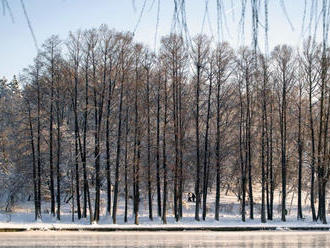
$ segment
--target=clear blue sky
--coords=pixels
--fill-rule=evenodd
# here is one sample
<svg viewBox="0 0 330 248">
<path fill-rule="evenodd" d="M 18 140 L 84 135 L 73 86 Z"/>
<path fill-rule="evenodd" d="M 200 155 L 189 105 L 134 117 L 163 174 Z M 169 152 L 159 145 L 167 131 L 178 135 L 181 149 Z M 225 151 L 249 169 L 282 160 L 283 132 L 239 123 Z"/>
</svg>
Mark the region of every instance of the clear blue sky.
<svg viewBox="0 0 330 248">
<path fill-rule="evenodd" d="M 139 17 L 144 0 L 58 0 L 24 0 L 39 46 L 47 38 L 53 34 L 57 34 L 64 40 L 67 36 L 68 32 L 92 27 L 97 27 L 104 23 L 110 27 L 122 31 L 133 31 Z M 14 17 L 13 23 L 8 12 L 4 15 L 0 15 L 0 31 L 1 35 L 0 56 L 0 77 L 11 79 L 14 74 L 18 75 L 22 69 L 30 64 L 37 53 L 19 0 L 8 0 Z M 280 5 L 280 0 L 272 0 L 269 7 L 270 31 L 270 48 L 279 43 L 285 43 L 295 46 L 301 45 L 301 26 L 304 7 L 304 0 L 285 0 L 286 5 L 294 30 L 291 29 Z M 224 30 L 223 39 L 228 41 L 235 47 L 244 44 L 250 44 L 250 16 L 247 12 L 246 33 L 243 39 L 238 36 L 239 31 L 238 24 L 240 16 L 240 0 L 224 0 L 226 6 L 225 10 L 229 32 Z M 147 44 L 153 49 L 154 42 L 158 0 L 147 0 L 145 10 L 135 36 L 136 40 Z M 187 0 L 187 18 L 189 29 L 192 35 L 201 32 L 205 6 L 205 0 Z M 169 33 L 171 29 L 173 10 L 173 0 L 161 0 L 160 12 L 159 37 Z M 216 37 L 216 0 L 209 0 L 210 24 Z M 208 21 L 203 29 L 210 34 Z"/>
</svg>

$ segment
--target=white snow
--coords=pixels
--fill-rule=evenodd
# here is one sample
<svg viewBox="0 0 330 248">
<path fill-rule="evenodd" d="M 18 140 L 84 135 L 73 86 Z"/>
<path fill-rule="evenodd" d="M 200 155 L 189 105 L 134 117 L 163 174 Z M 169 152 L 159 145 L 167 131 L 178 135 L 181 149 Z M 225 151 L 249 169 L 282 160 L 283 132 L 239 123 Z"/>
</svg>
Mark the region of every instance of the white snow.
<svg viewBox="0 0 330 248">
<path fill-rule="evenodd" d="M 249 220 L 249 206 L 246 207 L 246 222 L 242 222 L 239 212 L 239 203 L 236 196 L 232 194 L 226 195 L 222 191 L 221 198 L 221 209 L 219 222 L 214 220 L 214 193 L 210 193 L 208 197 L 208 213 L 205 221 L 195 221 L 194 217 L 195 203 L 189 202 L 184 202 L 183 219 L 178 222 L 176 222 L 173 216 L 171 207 L 169 205 L 167 223 L 165 226 L 157 215 L 157 210 L 156 201 L 154 198 L 153 212 L 154 220 L 150 221 L 148 217 L 148 209 L 147 202 L 143 200 L 140 205 L 139 218 L 139 225 L 135 225 L 132 210 L 132 204 L 131 200 L 128 209 L 129 211 L 128 222 L 124 224 L 124 200 L 120 198 L 117 219 L 117 224 L 112 224 L 112 217 L 105 214 L 105 202 L 103 202 L 99 224 L 89 224 L 89 218 L 78 220 L 76 213 L 74 223 L 71 219 L 71 208 L 69 204 L 63 205 L 61 209 L 61 221 L 59 221 L 49 213 L 50 206 L 49 202 L 43 202 L 43 207 L 42 220 L 34 221 L 33 201 L 21 203 L 9 213 L 0 210 L 0 229 L 13 228 L 40 229 L 39 230 L 81 228 L 85 229 L 102 228 L 114 228 L 118 229 L 141 228 L 169 228 L 182 227 L 186 228 L 219 227 L 273 227 L 277 230 L 288 230 L 293 227 L 326 227 L 330 229 L 330 225 L 326 225 L 313 222 L 311 218 L 311 212 L 308 205 L 308 201 L 304 202 L 303 213 L 306 219 L 297 221 L 296 216 L 296 210 L 295 197 L 291 198 L 290 193 L 288 196 L 288 213 L 286 223 L 280 220 L 280 213 L 277 206 L 279 204 L 274 204 L 274 220 L 266 223 L 261 223 L 260 218 L 260 204 L 255 204 L 255 216 L 254 220 Z M 275 202 L 279 203 L 279 196 L 276 194 Z M 255 199 L 257 203 L 259 199 Z"/>
</svg>

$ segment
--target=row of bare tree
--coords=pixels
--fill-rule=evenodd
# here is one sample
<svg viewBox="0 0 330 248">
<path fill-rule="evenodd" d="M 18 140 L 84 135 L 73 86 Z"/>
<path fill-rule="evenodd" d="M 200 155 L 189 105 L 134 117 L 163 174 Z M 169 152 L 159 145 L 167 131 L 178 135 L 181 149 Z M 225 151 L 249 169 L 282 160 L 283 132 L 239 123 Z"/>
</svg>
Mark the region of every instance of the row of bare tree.
<svg viewBox="0 0 330 248">
<path fill-rule="evenodd" d="M 71 33 L 65 42 L 54 36 L 46 40 L 33 65 L 26 69 L 20 80 L 24 87 L 20 90 L 5 83 L 1 92 L 9 91 L 1 99 L 1 108 L 17 114 L 11 119 L 13 124 L 3 122 L 1 129 L 1 161 L 10 160 L 13 169 L 0 180 L 19 176 L 25 187 L 11 192 L 33 192 L 35 208 L 35 218 L 41 218 L 41 204 L 50 201 L 51 214 L 60 219 L 62 202 L 71 202 L 73 221 L 76 213 L 79 219 L 89 217 L 91 222 L 99 222 L 101 210 L 105 206 L 107 215 L 112 216 L 113 223 L 117 223 L 117 212 L 119 205 L 124 207 L 124 221 L 127 222 L 131 201 L 135 224 L 139 223 L 140 203 L 147 202 L 150 221 L 156 215 L 167 223 L 167 209 L 171 209 L 177 222 L 184 216 L 184 204 L 187 192 L 194 191 L 196 197 L 195 220 L 205 219 L 211 203 L 215 219 L 219 221 L 221 197 L 220 192 L 226 188 L 236 194 L 241 205 L 241 215 L 244 222 L 249 205 L 249 218 L 254 219 L 255 204 L 261 204 L 261 221 L 272 220 L 274 211 L 274 190 L 281 191 L 281 203 L 282 221 L 286 220 L 286 198 L 288 189 L 298 193 L 298 219 L 302 219 L 302 193 L 308 194 L 313 220 L 326 221 L 326 200 L 327 184 L 330 174 L 328 129 L 330 109 L 329 69 L 329 51 L 308 38 L 299 52 L 286 45 L 276 46 L 270 55 L 256 54 L 253 49 L 243 47 L 235 51 L 226 43 L 215 43 L 203 35 L 196 36 L 191 42 L 185 42 L 181 36 L 174 34 L 163 37 L 159 51 L 153 52 L 145 46 L 134 41 L 130 33 L 115 32 L 103 25 L 99 28 Z M 215 189 L 215 203 L 208 202 L 207 195 Z M 260 194 L 261 202 L 256 202 Z M 152 211 L 155 204 L 156 214 Z"/>
</svg>

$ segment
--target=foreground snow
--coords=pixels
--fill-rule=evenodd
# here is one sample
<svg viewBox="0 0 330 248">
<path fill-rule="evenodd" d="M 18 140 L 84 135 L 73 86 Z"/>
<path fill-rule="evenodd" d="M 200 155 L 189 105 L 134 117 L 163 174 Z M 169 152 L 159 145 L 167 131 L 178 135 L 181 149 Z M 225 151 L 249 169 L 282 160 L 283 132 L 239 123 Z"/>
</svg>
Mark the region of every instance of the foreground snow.
<svg viewBox="0 0 330 248">
<path fill-rule="evenodd" d="M 260 220 L 249 220 L 243 223 L 238 216 L 236 217 L 224 217 L 219 221 L 209 220 L 197 222 L 193 218 L 187 217 L 177 223 L 173 218 L 168 218 L 168 224 L 164 225 L 159 218 L 156 219 L 152 222 L 144 218 L 140 218 L 140 224 L 136 226 L 131 218 L 128 223 L 112 224 L 110 220 L 106 218 L 102 219 L 98 224 L 91 224 L 86 220 L 81 220 L 74 223 L 67 221 L 55 222 L 57 221 L 52 221 L 52 218 L 45 218 L 41 221 L 36 222 L 28 219 L 22 220 L 21 218 L 10 222 L 0 222 L 0 229 L 20 229 L 22 228 L 28 230 L 59 230 L 63 229 L 67 230 L 72 229 L 92 230 L 95 229 L 99 230 L 106 229 L 122 230 L 131 229 L 161 229 L 159 230 L 165 229 L 178 228 L 197 229 L 210 228 L 210 229 L 218 227 L 235 228 L 244 228 L 253 230 L 253 228 L 259 228 L 266 229 L 272 227 L 277 229 L 275 230 L 286 230 L 300 228 L 302 227 L 308 229 L 321 228 L 330 228 L 330 224 L 326 225 L 305 220 L 306 221 L 298 221 L 290 219 L 286 222 L 282 222 L 279 220 L 270 221 L 266 223 L 261 223 Z"/>
<path fill-rule="evenodd" d="M 274 220 L 266 223 L 261 223 L 260 218 L 260 204 L 255 204 L 255 219 L 250 221 L 247 208 L 246 222 L 242 222 L 239 212 L 239 203 L 235 195 L 228 195 L 222 194 L 221 203 L 220 221 L 214 221 L 214 198 L 212 193 L 208 200 L 208 213 L 206 221 L 194 221 L 194 213 L 195 203 L 185 202 L 183 211 L 184 215 L 183 219 L 178 222 L 176 222 L 172 214 L 171 206 L 169 205 L 167 223 L 165 226 L 157 215 L 157 209 L 155 205 L 153 206 L 154 220 L 150 221 L 148 217 L 148 208 L 146 202 L 142 202 L 140 205 L 139 225 L 135 225 L 131 205 L 129 207 L 129 218 L 127 223 L 124 223 L 123 218 L 124 208 L 123 201 L 119 202 L 117 221 L 118 224 L 112 224 L 112 220 L 111 216 L 107 216 L 103 207 L 101 210 L 101 216 L 98 224 L 89 224 L 89 218 L 78 220 L 75 213 L 75 222 L 72 222 L 71 207 L 67 204 L 62 206 L 61 221 L 55 220 L 57 219 L 49 214 L 49 203 L 43 203 L 43 209 L 42 220 L 34 221 L 33 204 L 31 201 L 18 204 L 11 213 L 0 211 L 0 229 L 12 229 L 53 230 L 68 229 L 96 230 L 107 229 L 111 230 L 148 229 L 168 230 L 177 228 L 201 230 L 204 228 L 244 228 L 247 230 L 255 228 L 283 230 L 301 228 L 309 229 L 326 228 L 330 229 L 330 225 L 325 225 L 320 223 L 316 223 L 311 220 L 311 215 L 309 207 L 305 204 L 303 210 L 306 219 L 297 221 L 296 216 L 296 205 L 292 204 L 295 203 L 294 194 L 288 203 L 288 214 L 286 223 L 280 220 L 280 212 L 276 204 L 274 207 Z"/>
<path fill-rule="evenodd" d="M 94 230 L 112 230 L 143 229 L 150 228 L 150 230 L 154 229 L 167 230 L 177 227 L 191 229 L 202 229 L 208 226 L 210 229 L 218 227 L 235 228 L 245 227 L 247 229 L 259 228 L 266 229 L 273 226 L 277 230 L 287 230 L 299 228 L 313 229 L 322 227 L 330 229 L 330 225 L 326 225 L 318 223 L 314 223 L 309 221 L 303 221 L 301 222 L 290 220 L 286 222 L 274 221 L 266 223 L 262 223 L 258 220 L 243 222 L 236 218 L 223 218 L 220 222 L 212 221 L 195 222 L 188 218 L 186 218 L 179 222 L 175 223 L 171 221 L 165 225 L 160 222 L 162 221 L 144 222 L 142 220 L 139 226 L 131 223 L 127 224 L 118 224 L 102 223 L 90 225 L 81 221 L 75 223 L 65 222 L 58 223 L 46 222 L 0 222 L 0 229 L 15 229 L 38 230 L 60 230 L 62 229 L 67 230 L 71 229 Z"/>
</svg>

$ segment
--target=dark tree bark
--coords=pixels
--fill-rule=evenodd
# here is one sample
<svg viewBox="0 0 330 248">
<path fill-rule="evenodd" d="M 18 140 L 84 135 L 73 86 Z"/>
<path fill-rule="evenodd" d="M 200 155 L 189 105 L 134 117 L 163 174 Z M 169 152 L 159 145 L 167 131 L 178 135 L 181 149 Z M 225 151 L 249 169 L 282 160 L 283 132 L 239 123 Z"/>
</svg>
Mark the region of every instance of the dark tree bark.
<svg viewBox="0 0 330 248">
<path fill-rule="evenodd" d="M 262 108 L 261 129 L 261 165 L 262 187 L 262 193 L 261 214 L 261 221 L 262 223 L 266 223 L 265 202 L 265 197 L 266 179 L 266 175 L 265 150 L 265 143 L 267 128 L 266 130 L 267 122 L 267 97 L 266 90 L 267 92 L 268 74 L 268 67 L 267 63 L 266 58 L 262 58 L 263 76 L 262 97 Z"/>
<path fill-rule="evenodd" d="M 174 141 L 175 152 L 174 177 L 174 183 L 173 187 L 174 187 L 173 191 L 174 199 L 174 215 L 177 222 L 179 220 L 178 207 L 178 165 L 179 157 L 178 136 L 178 113 L 177 115 L 178 109 L 178 98 L 177 94 L 178 92 L 177 71 L 178 69 L 176 65 L 176 61 L 172 61 L 173 65 L 172 66 L 172 93 L 173 115 L 173 119 Z"/>
<path fill-rule="evenodd" d="M 281 203 L 282 209 L 281 221 L 286 221 L 286 159 L 287 161 L 286 154 L 286 125 L 287 121 L 286 114 L 287 109 L 286 105 L 287 87 L 287 83 L 285 79 L 283 82 L 282 94 L 281 99 L 282 97 L 282 103 L 280 113 L 280 121 L 281 141 L 281 155 L 282 175 L 282 205 Z"/>
<path fill-rule="evenodd" d="M 56 213 L 57 220 L 60 220 L 61 216 L 61 174 L 60 170 L 61 148 L 61 128 L 62 120 L 60 106 L 60 102 L 61 100 L 60 95 L 61 95 L 59 86 L 57 86 L 57 92 L 56 107 L 57 127 L 57 157 L 56 166 L 57 186 L 57 193 L 56 197 L 57 207 L 57 215 Z"/>
<path fill-rule="evenodd" d="M 251 103 L 250 80 L 250 76 L 248 71 L 247 71 L 245 76 L 246 76 L 245 80 L 246 92 L 246 141 L 246 160 L 248 172 L 248 187 L 250 214 L 250 219 L 254 219 L 254 206 L 253 197 L 252 176 L 252 162 L 251 141 L 251 108 L 250 101 Z"/>
<path fill-rule="evenodd" d="M 233 71 L 231 67 L 233 60 L 233 55 L 231 50 L 226 43 L 219 43 L 215 51 L 215 65 L 216 89 L 216 134 L 215 141 L 216 173 L 216 185 L 215 208 L 215 220 L 219 220 L 220 202 L 221 180 L 221 130 L 220 131 L 222 118 L 221 107 L 223 96 L 228 94 L 221 94 L 222 87 L 227 81 Z"/>
<path fill-rule="evenodd" d="M 74 175 L 72 165 L 70 169 L 70 174 L 69 174 L 71 178 L 70 182 L 71 186 L 70 184 L 71 198 L 72 196 L 71 201 L 71 221 L 74 222 L 75 220 L 75 208 L 74 197 L 75 199 L 74 195 L 75 191 L 74 193 Z"/>
<path fill-rule="evenodd" d="M 140 163 L 140 159 L 141 155 L 140 148 L 141 144 L 140 143 L 140 131 L 138 127 L 136 149 L 137 149 L 136 154 L 136 164 L 135 179 L 136 177 L 135 184 L 135 195 L 134 206 L 134 210 L 135 224 L 139 225 L 139 220 L 138 215 L 139 211 L 140 193 L 139 185 Z"/>
<path fill-rule="evenodd" d="M 97 69 L 95 49 L 97 39 L 95 36 L 92 41 L 91 58 L 93 74 L 92 75 L 93 82 L 94 106 L 94 124 L 95 122 L 94 131 L 94 148 L 95 170 L 95 204 L 94 219 L 97 223 L 99 221 L 100 213 L 100 192 L 101 188 L 100 167 L 100 141 L 101 135 L 100 137 L 102 123 L 103 111 L 103 107 L 106 85 L 105 77 L 103 78 L 101 87 L 98 85 L 96 73 L 97 73 Z M 91 34 L 94 35 L 96 34 Z"/>
<path fill-rule="evenodd" d="M 89 76 L 88 72 L 89 68 L 89 59 L 90 55 L 89 46 L 87 49 L 85 61 L 85 104 L 84 113 L 83 134 L 83 142 L 82 155 L 83 175 L 83 212 L 82 216 L 83 218 L 87 218 L 87 205 L 88 187 L 87 170 L 86 165 L 87 155 L 87 151 L 86 147 L 87 143 L 87 138 L 88 118 L 88 113 L 89 95 L 88 97 L 89 89 Z"/>
<path fill-rule="evenodd" d="M 292 67 L 292 49 L 285 45 L 281 46 L 277 46 L 274 50 L 273 56 L 274 56 L 278 69 L 278 77 L 277 77 L 279 85 L 279 109 L 278 107 L 279 115 L 280 132 L 281 150 L 281 165 L 282 187 L 282 194 L 281 211 L 282 209 L 281 220 L 286 222 L 286 200 L 287 168 L 287 111 L 288 107 L 287 104 L 287 100 L 288 94 L 292 84 L 293 74 L 294 69 Z"/>
<path fill-rule="evenodd" d="M 179 158 L 179 175 L 178 196 L 178 212 L 179 218 L 183 218 L 183 189 L 184 185 L 183 170 L 183 145 L 184 133 L 183 126 L 182 105 L 182 83 L 183 82 L 179 81 L 178 86 L 178 134 L 179 142 L 178 146 Z"/>
<path fill-rule="evenodd" d="M 277 85 L 278 102 L 279 122 L 280 127 L 281 165 L 282 189 L 281 210 L 282 212 L 281 217 L 282 221 L 286 221 L 286 196 L 287 174 L 287 122 L 288 102 L 287 98 L 291 95 L 289 94 L 293 84 L 293 80 L 295 76 L 294 62 L 293 57 L 293 52 L 292 48 L 285 45 L 275 47 L 273 53 L 272 53 L 274 60 L 276 68 L 275 75 L 276 76 L 275 81 Z"/>
<path fill-rule="evenodd" d="M 78 59 L 78 57 L 75 66 L 75 75 L 74 82 L 75 80 L 74 93 L 74 108 L 75 128 L 75 167 L 76 191 L 77 211 L 78 219 L 81 219 L 81 215 L 80 198 L 80 183 L 79 168 L 79 164 L 78 160 L 79 156 L 78 143 L 78 112 L 78 102 L 77 104 L 78 96 L 78 68 L 79 64 Z M 78 53 L 77 58 L 79 55 Z"/>
<path fill-rule="evenodd" d="M 40 149 L 41 145 L 41 124 L 40 119 L 41 105 L 40 86 L 39 77 L 40 63 L 37 57 L 36 66 L 36 74 L 35 79 L 37 86 L 37 178 L 38 184 L 37 182 L 38 196 L 38 216 L 41 220 L 41 166 L 42 168 L 41 161 L 41 153 Z"/>
<path fill-rule="evenodd" d="M 315 198 L 314 194 L 315 170 L 315 164 L 316 160 L 315 156 L 316 152 L 315 141 L 314 120 L 313 113 L 313 89 L 314 87 L 312 73 L 312 58 L 309 58 L 308 61 L 307 71 L 308 75 L 308 90 L 309 110 L 309 121 L 311 140 L 311 180 L 310 197 L 311 197 L 310 201 L 312 213 L 312 217 L 313 221 L 316 221 L 317 219 L 314 200 Z"/>
<path fill-rule="evenodd" d="M 112 41 L 112 35 L 109 31 L 106 26 L 101 26 L 102 40 L 102 44 L 103 78 L 103 83 L 104 87 L 108 89 L 107 103 L 106 110 L 106 138 L 105 136 L 106 142 L 106 176 L 107 186 L 106 190 L 107 198 L 107 204 L 106 211 L 107 215 L 111 215 L 111 164 L 110 157 L 111 153 L 110 148 L 110 125 L 111 105 L 111 101 L 114 85 L 116 79 L 112 77 L 113 67 L 113 55 L 111 49 L 112 44 L 110 44 Z M 101 96 L 101 103 L 102 101 L 103 96 Z M 108 87 L 104 86 L 108 85 Z"/>
<path fill-rule="evenodd" d="M 119 169 L 120 165 L 121 145 L 121 141 L 122 115 L 123 96 L 124 80 L 124 71 L 122 71 L 122 76 L 120 88 L 119 110 L 118 124 L 117 143 L 116 161 L 115 174 L 115 179 L 114 194 L 113 211 L 112 215 L 113 223 L 116 224 L 116 217 L 118 196 L 119 184 Z"/>
<path fill-rule="evenodd" d="M 139 62 L 139 58 L 136 58 L 135 65 L 135 135 L 135 154 L 133 174 L 134 178 L 134 192 L 133 196 L 134 200 L 133 203 L 133 207 L 135 223 L 137 225 L 139 224 L 139 220 L 138 216 L 140 197 L 139 181 L 140 159 L 141 155 L 140 150 L 140 138 L 139 117 L 139 113 L 138 92 L 138 85 L 139 79 L 140 79 L 138 70 Z M 139 54 L 135 55 L 139 57 Z M 139 51 L 136 52 L 139 53 Z"/>
<path fill-rule="evenodd" d="M 72 100 L 74 119 L 74 154 L 75 176 L 75 186 L 77 206 L 77 211 L 78 219 L 82 218 L 81 217 L 80 196 L 80 185 L 79 166 L 78 157 L 79 159 L 78 140 L 78 134 L 79 130 L 78 121 L 78 93 L 79 75 L 79 71 L 81 55 L 81 33 L 79 30 L 76 35 L 70 33 L 70 42 L 68 43 L 68 47 L 73 65 L 73 76 L 74 84 L 73 91 Z"/>
<path fill-rule="evenodd" d="M 107 109 L 106 124 L 106 169 L 107 189 L 107 214 L 110 215 L 111 209 L 111 189 L 112 185 L 111 178 L 111 163 L 110 158 L 111 160 L 110 141 L 110 124 L 111 106 L 112 90 L 111 79 L 108 81 L 110 81 L 108 89 Z"/>
<path fill-rule="evenodd" d="M 98 119 L 98 110 L 97 97 L 96 86 L 94 86 L 94 120 L 95 124 L 94 131 L 94 149 L 95 169 L 95 204 L 94 219 L 97 223 L 99 221 L 100 205 L 100 166 L 99 149 L 99 145 L 98 126 L 100 125 Z M 94 64 L 93 66 L 93 77 L 94 85 L 96 82 L 96 69 Z"/>
<path fill-rule="evenodd" d="M 325 224 L 327 223 L 326 216 L 326 208 L 325 204 L 326 200 L 326 189 L 327 177 L 326 173 L 325 164 L 326 159 L 325 157 L 328 144 L 326 143 L 327 131 L 327 125 L 328 125 L 326 116 L 326 112 L 325 108 L 326 106 L 325 102 L 326 96 L 326 89 L 327 61 L 325 47 L 323 44 L 323 49 L 321 63 L 321 86 L 320 91 L 321 93 L 320 98 L 319 113 L 320 111 L 319 124 L 318 151 L 317 155 L 318 159 L 318 175 L 319 197 L 318 218 L 321 222 Z"/>
<path fill-rule="evenodd" d="M 216 111 L 216 190 L 215 211 L 215 220 L 219 221 L 220 200 L 220 190 L 221 192 L 220 183 L 221 178 L 220 173 L 220 96 L 221 84 L 220 75 L 217 75 L 217 83 L 216 104 L 217 104 Z M 218 73 L 216 74 L 219 74 L 219 70 Z"/>
<path fill-rule="evenodd" d="M 202 75 L 206 65 L 206 61 L 209 55 L 210 48 L 208 39 L 205 36 L 201 35 L 196 37 L 194 42 L 195 46 L 192 50 L 194 58 L 193 61 L 196 72 L 194 79 L 195 100 L 194 107 L 195 111 L 194 115 L 195 119 L 195 130 L 196 142 L 195 146 L 196 152 L 196 164 L 195 187 L 196 203 L 195 208 L 195 220 L 200 221 L 199 210 L 201 206 L 200 177 L 201 172 L 200 155 L 200 100 L 201 88 L 203 81 L 203 75 Z"/>
<path fill-rule="evenodd" d="M 274 184 L 273 165 L 273 98 L 271 95 L 270 108 L 270 114 L 269 141 L 269 172 L 270 192 L 270 212 L 268 218 L 270 220 L 274 219 L 273 218 L 273 207 L 275 183 Z"/>
<path fill-rule="evenodd" d="M 166 138 L 167 118 L 167 79 L 165 74 L 164 87 L 164 116 L 163 135 L 163 185 L 163 205 L 162 216 L 162 220 L 164 224 L 167 224 L 167 164 L 166 145 Z"/>
<path fill-rule="evenodd" d="M 28 105 L 28 112 L 29 122 L 30 136 L 30 140 L 32 156 L 32 162 L 33 180 L 34 198 L 35 221 L 36 220 L 39 218 L 38 203 L 38 195 L 37 184 L 36 165 L 35 150 L 34 137 L 32 120 L 31 113 L 31 108 L 29 100 L 27 103 Z"/>
<path fill-rule="evenodd" d="M 54 122 L 54 91 L 55 75 L 59 70 L 58 63 L 60 55 L 60 51 L 59 46 L 61 42 L 57 36 L 52 36 L 42 45 L 43 49 L 42 56 L 44 60 L 44 64 L 45 64 L 47 68 L 47 72 L 49 75 L 48 79 L 50 91 L 49 92 L 49 128 L 48 132 L 49 142 L 48 141 L 49 147 L 49 189 L 50 193 L 51 215 L 55 217 L 55 196 L 54 173 L 54 147 L 53 149 L 54 141 L 54 130 L 53 126 Z"/>
<path fill-rule="evenodd" d="M 245 222 L 246 218 L 245 207 L 246 209 L 246 163 L 244 159 L 244 155 L 245 143 L 244 137 L 245 137 L 243 130 L 244 130 L 244 115 L 243 102 L 243 98 L 241 90 L 241 82 L 239 86 L 238 85 L 239 90 L 240 106 L 240 111 L 239 132 L 239 146 L 241 174 L 241 190 L 242 194 L 241 213 L 241 217 L 243 222 Z"/>
<path fill-rule="evenodd" d="M 266 176 L 265 186 L 266 196 L 266 201 L 267 219 L 269 220 L 271 215 L 270 196 L 270 133 L 268 119 L 268 115 L 267 111 L 268 111 L 267 107 L 268 103 L 266 106 L 265 117 L 265 139 L 266 153 L 265 151 L 266 158 L 266 162 L 265 160 L 266 166 Z"/>
<path fill-rule="evenodd" d="M 297 219 L 299 220 L 303 219 L 302 208 L 302 195 L 301 197 L 302 191 L 302 174 L 303 154 L 303 149 L 302 130 L 302 85 L 299 85 L 299 93 L 298 112 L 298 200 L 297 204 L 298 206 L 297 215 Z"/>
<path fill-rule="evenodd" d="M 328 137 L 329 114 L 330 106 L 329 107 L 330 101 L 329 90 L 327 81 L 329 65 L 328 50 L 327 41 L 328 43 L 328 30 L 329 22 L 328 18 L 329 12 L 329 6 L 327 1 L 322 1 L 322 43 L 321 71 L 321 77 L 320 75 L 321 85 L 320 92 L 321 90 L 319 113 L 320 113 L 319 122 L 319 131 L 318 154 L 318 167 L 319 197 L 319 202 L 318 217 L 323 224 L 327 224 L 326 213 L 326 188 L 327 182 L 329 178 L 329 173 L 328 167 L 330 154 L 329 156 L 328 146 L 329 146 L 327 139 Z M 328 104 L 326 101 L 328 96 Z"/>
<path fill-rule="evenodd" d="M 150 125 L 151 127 L 150 120 L 150 87 L 149 83 L 150 85 L 149 79 L 150 81 L 150 69 L 149 65 L 146 65 L 146 80 L 146 89 L 147 117 L 147 157 L 148 177 L 148 193 L 149 213 L 149 219 L 153 221 L 152 205 L 151 176 L 151 149 L 150 130 Z"/>
<path fill-rule="evenodd" d="M 89 98 L 89 73 L 90 51 L 90 44 L 88 44 L 88 47 L 86 52 L 85 65 L 85 103 L 84 112 L 83 133 L 83 142 L 81 150 L 81 157 L 83 168 L 83 194 L 84 198 L 83 205 L 83 218 L 87 218 L 87 204 L 88 206 L 90 219 L 90 223 L 94 222 L 94 217 L 91 202 L 90 195 L 88 178 L 87 177 L 88 173 L 87 168 L 87 140 L 88 120 Z"/>
<path fill-rule="evenodd" d="M 195 117 L 195 123 L 196 143 L 196 176 L 195 193 L 196 197 L 195 216 L 195 220 L 199 221 L 200 219 L 199 215 L 200 201 L 200 156 L 199 127 L 199 105 L 200 85 L 200 76 L 201 66 L 198 61 L 197 65 L 197 76 L 196 87 L 195 106 L 196 110 Z"/>
<path fill-rule="evenodd" d="M 157 190 L 157 203 L 158 215 L 159 217 L 163 216 L 160 214 L 162 213 L 161 208 L 161 194 L 160 175 L 160 113 L 161 107 L 160 102 L 160 98 L 161 78 L 161 74 L 159 74 L 158 84 L 157 95 L 157 112 L 156 133 L 156 170 Z"/>
<path fill-rule="evenodd" d="M 261 155 L 262 179 L 262 194 L 261 213 L 261 221 L 262 223 L 266 223 L 265 204 L 265 184 L 266 180 L 265 167 L 265 120 L 265 109 L 263 112 L 262 128 L 261 147 Z"/>
<path fill-rule="evenodd" d="M 55 215 L 55 195 L 54 186 L 54 182 L 53 155 L 53 111 L 54 91 L 54 72 L 55 68 L 54 53 L 54 48 L 55 47 L 51 46 L 51 79 L 50 92 L 51 90 L 50 97 L 50 101 L 49 130 L 49 154 L 50 174 L 50 183 L 51 203 L 51 213 L 54 217 Z"/>
<path fill-rule="evenodd" d="M 202 217 L 205 222 L 207 211 L 207 204 L 206 206 L 207 200 L 208 179 L 209 177 L 208 175 L 209 171 L 209 161 L 208 157 L 209 153 L 208 149 L 209 143 L 209 124 L 211 108 L 211 97 L 212 93 L 213 69 L 212 60 L 210 63 L 209 84 L 208 96 L 207 105 L 206 129 L 205 131 L 204 152 L 204 162 L 203 183 L 203 210 Z"/>
<path fill-rule="evenodd" d="M 125 183 L 125 205 L 124 216 L 124 220 L 125 224 L 127 222 L 128 208 L 128 160 L 128 144 L 129 126 L 129 105 L 128 98 L 129 96 L 127 91 L 126 94 L 126 113 L 125 122 L 126 120 L 125 127 L 125 148 L 124 165 L 125 173 L 124 177 Z"/>
<path fill-rule="evenodd" d="M 89 100 L 89 70 L 91 54 L 90 53 L 93 46 L 90 42 L 91 41 L 87 41 L 87 48 L 85 60 L 85 104 L 84 111 L 83 134 L 83 142 L 81 152 L 81 157 L 83 168 L 83 186 L 84 184 L 83 191 L 84 198 L 83 207 L 83 217 L 86 218 L 87 216 L 87 204 L 89 211 L 90 223 L 93 223 L 94 219 L 90 196 L 89 184 L 87 174 L 88 176 L 87 163 L 87 138 L 88 122 Z"/>
</svg>

